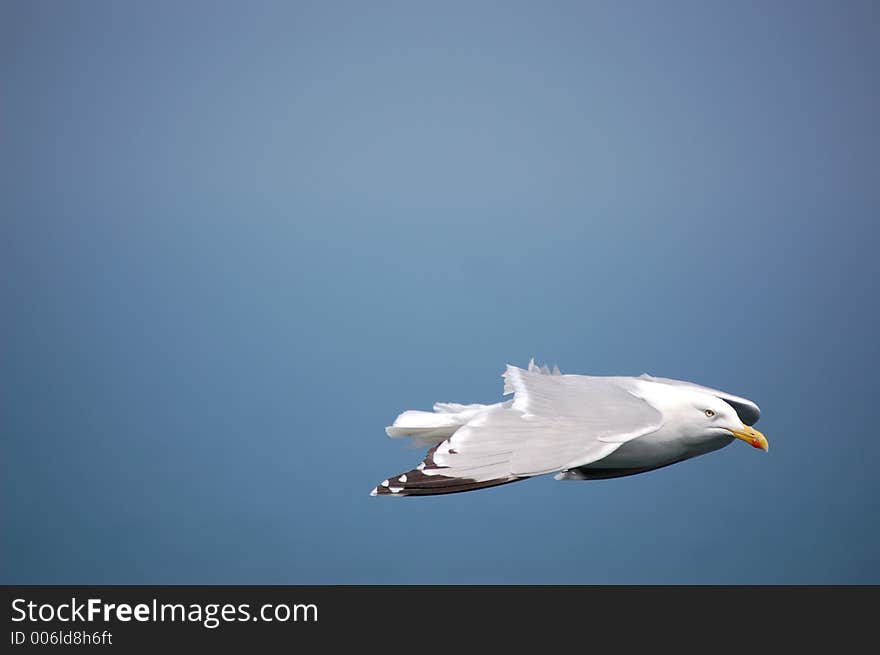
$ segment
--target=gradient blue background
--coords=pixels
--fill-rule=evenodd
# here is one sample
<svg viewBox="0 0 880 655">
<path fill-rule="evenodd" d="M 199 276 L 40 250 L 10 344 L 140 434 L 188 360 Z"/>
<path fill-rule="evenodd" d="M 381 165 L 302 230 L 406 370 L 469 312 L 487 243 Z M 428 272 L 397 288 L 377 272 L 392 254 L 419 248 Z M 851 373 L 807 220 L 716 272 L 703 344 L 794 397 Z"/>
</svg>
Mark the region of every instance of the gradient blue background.
<svg viewBox="0 0 880 655">
<path fill-rule="evenodd" d="M 0 11 L 2 86 L 2 373 L 2 577 L 6 583 L 880 583 L 877 398 L 880 171 L 878 152 L 880 10 L 875 2 L 428 3 L 6 2 Z M 772 449 L 766 455 L 742 444 L 651 474 L 614 481 L 563 484 L 543 478 L 473 494 L 402 501 L 368 497 L 371 486 L 421 459 L 382 432 L 400 411 L 442 401 L 493 402 L 500 398 L 504 363 L 525 364 L 532 355 L 572 373 L 661 375 L 694 380 L 757 399 Z"/>
</svg>

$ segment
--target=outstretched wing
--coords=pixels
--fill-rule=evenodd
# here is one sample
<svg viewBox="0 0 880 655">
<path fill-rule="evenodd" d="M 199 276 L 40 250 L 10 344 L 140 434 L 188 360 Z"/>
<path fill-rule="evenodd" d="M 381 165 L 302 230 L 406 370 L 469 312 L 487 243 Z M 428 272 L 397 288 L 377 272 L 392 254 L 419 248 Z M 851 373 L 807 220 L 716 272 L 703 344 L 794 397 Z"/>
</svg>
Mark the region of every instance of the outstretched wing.
<svg viewBox="0 0 880 655">
<path fill-rule="evenodd" d="M 625 442 L 654 431 L 663 423 L 661 413 L 635 393 L 635 385 L 628 385 L 625 379 L 572 375 L 549 375 L 508 366 L 504 374 L 504 394 L 513 394 L 513 402 L 488 406 L 430 451 L 419 467 L 383 482 L 373 492 L 379 495 L 425 495 L 463 491 L 501 484 L 536 475 L 582 466 L 607 456 Z"/>
</svg>

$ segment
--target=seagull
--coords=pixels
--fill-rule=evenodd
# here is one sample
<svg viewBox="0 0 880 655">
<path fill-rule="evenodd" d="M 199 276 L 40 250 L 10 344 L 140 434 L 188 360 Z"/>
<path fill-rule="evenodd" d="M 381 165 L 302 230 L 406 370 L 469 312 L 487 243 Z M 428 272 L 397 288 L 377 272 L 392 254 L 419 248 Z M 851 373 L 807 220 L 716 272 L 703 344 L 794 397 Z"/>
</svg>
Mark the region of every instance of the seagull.
<svg viewBox="0 0 880 655">
<path fill-rule="evenodd" d="M 650 376 L 598 376 L 562 374 L 557 367 L 537 366 L 532 359 L 526 370 L 509 364 L 503 374 L 505 396 L 512 394 L 512 399 L 493 404 L 435 403 L 432 411 L 406 410 L 385 431 L 390 438 L 410 438 L 415 445 L 430 448 L 417 468 L 384 480 L 371 491 L 372 496 L 424 496 L 472 491 L 556 472 L 556 480 L 590 480 L 622 477 L 654 470 L 723 448 L 738 439 L 767 452 L 767 438 L 752 426 L 760 418 L 760 407 L 751 400 L 690 382 Z"/>
</svg>

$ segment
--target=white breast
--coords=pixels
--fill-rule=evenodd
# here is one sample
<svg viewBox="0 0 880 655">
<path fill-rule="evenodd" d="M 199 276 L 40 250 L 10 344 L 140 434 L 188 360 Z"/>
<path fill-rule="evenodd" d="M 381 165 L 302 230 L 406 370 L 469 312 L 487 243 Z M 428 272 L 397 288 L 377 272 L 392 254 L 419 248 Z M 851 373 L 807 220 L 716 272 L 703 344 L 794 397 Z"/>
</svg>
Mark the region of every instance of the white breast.
<svg viewBox="0 0 880 655">
<path fill-rule="evenodd" d="M 735 440 L 732 436 L 713 436 L 697 442 L 684 439 L 675 431 L 662 428 L 653 433 L 626 443 L 606 457 L 591 464 L 587 468 L 653 468 L 663 466 L 717 450 L 730 444 Z"/>
</svg>

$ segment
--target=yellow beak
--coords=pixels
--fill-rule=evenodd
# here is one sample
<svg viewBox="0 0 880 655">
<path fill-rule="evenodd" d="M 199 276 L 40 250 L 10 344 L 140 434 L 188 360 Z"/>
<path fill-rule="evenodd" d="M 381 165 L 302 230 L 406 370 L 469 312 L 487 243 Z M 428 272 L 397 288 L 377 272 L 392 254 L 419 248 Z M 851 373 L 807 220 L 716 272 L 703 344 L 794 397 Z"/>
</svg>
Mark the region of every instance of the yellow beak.
<svg viewBox="0 0 880 655">
<path fill-rule="evenodd" d="M 742 430 L 730 430 L 735 437 L 745 441 L 754 447 L 762 449 L 764 451 L 768 451 L 769 445 L 765 436 L 758 430 L 750 426 L 743 425 Z"/>
</svg>

